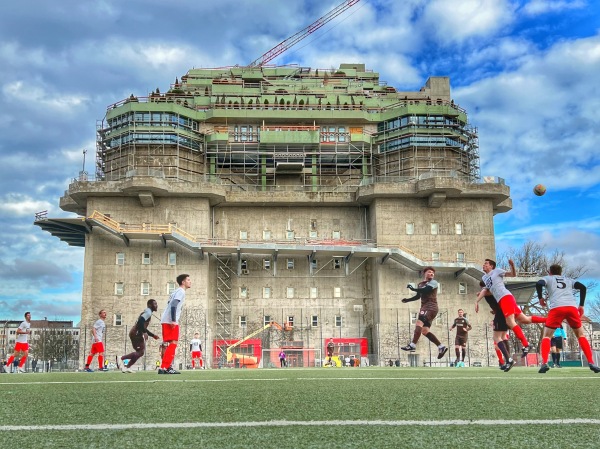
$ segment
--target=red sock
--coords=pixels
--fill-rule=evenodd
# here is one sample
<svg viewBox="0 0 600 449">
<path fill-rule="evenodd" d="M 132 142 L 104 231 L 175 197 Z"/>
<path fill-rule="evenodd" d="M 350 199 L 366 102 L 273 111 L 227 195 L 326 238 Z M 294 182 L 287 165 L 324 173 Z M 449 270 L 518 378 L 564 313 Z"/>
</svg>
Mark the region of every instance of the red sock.
<svg viewBox="0 0 600 449">
<path fill-rule="evenodd" d="M 11 366 L 13 362 L 15 357 L 13 356 L 15 355 L 11 355 L 7 361 L 6 360 L 6 365 L 9 366 Z"/>
<path fill-rule="evenodd" d="M 103 356 L 101 355 L 98 356 L 99 369 L 102 369 L 103 367 Z"/>
<path fill-rule="evenodd" d="M 203 365 L 203 361 L 201 357 L 199 360 L 199 365 L 202 369 Z"/>
<path fill-rule="evenodd" d="M 544 325 L 546 321 L 546 317 L 534 315 L 531 316 L 532 323 L 544 323 Z"/>
<path fill-rule="evenodd" d="M 165 369 L 170 367 L 174 359 L 177 346 L 178 345 L 174 343 L 170 343 L 167 347 L 165 351 L 163 359 L 162 358 L 161 368 Z"/>
<path fill-rule="evenodd" d="M 585 336 L 582 336 L 578 339 L 580 347 L 587 359 L 589 363 L 593 364 L 594 363 L 591 348 L 589 342 Z"/>
<path fill-rule="evenodd" d="M 502 353 L 499 348 L 495 345 L 494 345 L 497 356 L 500 364 L 504 365 L 505 363 Z"/>
<path fill-rule="evenodd" d="M 23 356 L 23 358 L 22 356 L 18 365 L 19 368 L 22 368 L 25 364 L 27 357 L 28 356 Z"/>
<path fill-rule="evenodd" d="M 195 359 L 192 359 L 192 368 L 195 368 Z"/>
<path fill-rule="evenodd" d="M 524 347 L 528 347 L 529 345 L 528 341 L 519 325 L 516 325 L 511 329 L 515 335 L 521 342 L 523 346 Z"/>
<path fill-rule="evenodd" d="M 543 338 L 541 342 L 541 351 L 542 361 L 545 365 L 548 361 L 548 357 L 550 352 L 551 343 L 550 338 Z"/>
<path fill-rule="evenodd" d="M 91 363 L 93 359 L 93 356 L 94 355 L 90 354 L 87 359 L 86 364 L 86 368 L 87 366 L 88 368 Z"/>
</svg>

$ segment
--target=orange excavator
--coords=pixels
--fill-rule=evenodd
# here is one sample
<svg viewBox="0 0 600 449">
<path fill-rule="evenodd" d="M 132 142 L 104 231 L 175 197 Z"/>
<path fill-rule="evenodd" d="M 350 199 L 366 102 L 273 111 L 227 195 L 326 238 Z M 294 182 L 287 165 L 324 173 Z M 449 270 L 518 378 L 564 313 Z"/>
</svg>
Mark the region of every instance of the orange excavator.
<svg viewBox="0 0 600 449">
<path fill-rule="evenodd" d="M 282 326 L 272 320 L 261 328 L 253 332 L 248 335 L 243 339 L 233 344 L 227 348 L 226 353 L 227 358 L 227 362 L 230 363 L 236 359 L 239 363 L 240 368 L 258 368 L 259 359 L 258 357 L 245 354 L 234 353 L 232 350 L 239 346 L 243 343 L 248 340 L 267 329 L 273 327 L 279 330 L 283 330 Z"/>
</svg>

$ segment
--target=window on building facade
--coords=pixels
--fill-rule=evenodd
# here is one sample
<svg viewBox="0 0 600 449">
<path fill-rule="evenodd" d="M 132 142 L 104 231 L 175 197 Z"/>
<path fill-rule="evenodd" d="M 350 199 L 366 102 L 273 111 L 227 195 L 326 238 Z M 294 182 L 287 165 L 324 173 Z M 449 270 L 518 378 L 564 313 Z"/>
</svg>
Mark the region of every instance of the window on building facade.
<svg viewBox="0 0 600 449">
<path fill-rule="evenodd" d="M 263 240 L 271 240 L 271 231 L 269 230 L 263 230 Z"/>
<path fill-rule="evenodd" d="M 334 287 L 333 292 L 333 297 L 336 298 L 340 298 L 341 296 L 341 287 Z"/>
<path fill-rule="evenodd" d="M 117 295 L 123 295 L 124 293 L 124 283 L 122 282 L 118 282 L 114 284 L 114 294 Z"/>
<path fill-rule="evenodd" d="M 432 261 L 440 261 L 440 253 L 438 252 L 432 252 L 432 256 L 431 257 Z"/>
<path fill-rule="evenodd" d="M 168 265 L 172 266 L 176 265 L 177 254 L 174 252 L 169 252 L 168 254 L 167 261 Z"/>
<path fill-rule="evenodd" d="M 239 239 L 242 240 L 247 240 L 248 238 L 248 234 L 246 230 L 240 230 L 239 233 Z"/>
<path fill-rule="evenodd" d="M 311 326 L 314 327 L 318 327 L 319 323 L 318 315 L 312 315 L 311 318 Z"/>
<path fill-rule="evenodd" d="M 287 269 L 289 270 L 294 269 L 294 259 L 287 258 Z"/>
<path fill-rule="evenodd" d="M 463 282 L 459 282 L 458 287 L 458 293 L 462 295 L 466 295 L 467 293 L 467 284 Z"/>
<path fill-rule="evenodd" d="M 287 287 L 286 290 L 286 298 L 290 299 L 294 298 L 294 287 Z"/>
<path fill-rule="evenodd" d="M 262 292 L 263 290 L 263 299 L 267 299 L 271 298 L 271 287 L 263 287 Z"/>
<path fill-rule="evenodd" d="M 333 261 L 333 268 L 336 269 L 340 269 L 342 265 L 342 259 L 340 258 L 334 258 Z"/>
<path fill-rule="evenodd" d="M 289 240 L 293 240 L 295 237 L 295 232 L 292 230 L 286 230 L 286 239 Z"/>
<path fill-rule="evenodd" d="M 414 223 L 410 222 L 408 223 L 406 223 L 406 234 L 409 235 L 413 235 L 414 233 Z"/>
<path fill-rule="evenodd" d="M 417 312 L 412 312 L 410 313 L 410 317 L 411 325 L 412 325 L 416 324 L 417 318 L 418 317 Z"/>
<path fill-rule="evenodd" d="M 247 325 L 247 317 L 245 316 L 239 316 L 239 326 L 242 327 L 246 327 Z"/>
<path fill-rule="evenodd" d="M 270 315 L 264 315 L 263 318 L 263 324 L 266 325 L 270 323 L 271 323 L 272 320 L 271 319 Z"/>
<path fill-rule="evenodd" d="M 177 286 L 176 282 L 172 281 L 171 281 L 167 283 L 167 294 L 169 295 L 173 293 L 177 288 Z"/>
<path fill-rule="evenodd" d="M 318 238 L 318 232 L 316 231 L 310 230 L 309 233 L 309 237 L 313 239 Z"/>
<path fill-rule="evenodd" d="M 293 327 L 294 325 L 294 316 L 287 316 L 287 324 L 289 327 Z"/>
<path fill-rule="evenodd" d="M 310 297 L 311 299 L 315 299 L 318 298 L 318 287 L 310 287 Z"/>
<path fill-rule="evenodd" d="M 239 287 L 239 297 L 242 299 L 246 299 L 248 296 L 248 289 L 246 286 L 243 286 Z"/>
<path fill-rule="evenodd" d="M 116 264 L 119 265 L 124 265 L 125 261 L 125 255 L 123 252 L 120 252 L 116 253 Z"/>
<path fill-rule="evenodd" d="M 436 235 L 439 234 L 439 224 L 437 223 L 431 223 L 430 225 L 431 233 L 432 235 Z"/>
<path fill-rule="evenodd" d="M 268 270 L 271 268 L 271 260 L 269 259 L 263 259 L 263 269 Z"/>
<path fill-rule="evenodd" d="M 150 283 L 148 282 L 142 282 L 141 285 L 140 293 L 143 297 L 144 296 L 150 295 Z"/>
<path fill-rule="evenodd" d="M 462 234 L 463 234 L 463 224 L 461 223 L 455 223 L 455 232 L 457 235 Z"/>
<path fill-rule="evenodd" d="M 335 231 L 332 231 L 332 239 L 336 239 L 337 240 L 341 239 L 341 231 L 337 230 L 333 230 Z"/>
<path fill-rule="evenodd" d="M 120 314 L 116 314 L 115 313 L 113 322 L 115 326 L 120 326 L 123 324 L 122 319 L 122 315 Z"/>
<path fill-rule="evenodd" d="M 464 263 L 466 260 L 465 253 L 463 252 L 459 252 L 456 254 L 456 258 L 457 262 L 462 263 Z"/>
<path fill-rule="evenodd" d="M 339 328 L 342 327 L 342 316 L 338 315 L 336 315 L 335 318 L 335 327 Z"/>
<path fill-rule="evenodd" d="M 318 263 L 317 259 L 312 259 L 311 261 L 310 259 L 310 263 L 311 269 L 313 269 L 314 270 L 318 268 Z"/>
<path fill-rule="evenodd" d="M 142 264 L 146 265 L 151 263 L 150 253 L 142 253 Z"/>
</svg>

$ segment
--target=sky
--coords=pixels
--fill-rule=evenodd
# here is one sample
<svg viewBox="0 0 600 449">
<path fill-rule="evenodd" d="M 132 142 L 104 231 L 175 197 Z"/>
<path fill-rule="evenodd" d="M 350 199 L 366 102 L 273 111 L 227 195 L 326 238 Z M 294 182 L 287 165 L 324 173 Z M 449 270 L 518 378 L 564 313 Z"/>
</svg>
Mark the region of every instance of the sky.
<svg viewBox="0 0 600 449">
<path fill-rule="evenodd" d="M 499 176 L 511 187 L 513 210 L 495 217 L 497 252 L 519 247 L 526 241 L 538 242 L 550 251 L 564 252 L 569 264 L 587 266 L 586 280 L 600 281 L 600 14 L 600 3 L 595 0 L 363 0 L 271 62 L 329 69 L 343 63 L 363 62 L 398 90 L 419 90 L 430 76 L 450 76 L 453 100 L 468 111 L 470 123 L 478 128 L 482 176 Z M 35 318 L 80 320 L 83 248 L 73 248 L 33 225 L 36 212 L 47 210 L 49 217 L 74 217 L 59 208 L 59 199 L 82 168 L 94 174 L 96 123 L 104 117 L 107 106 L 131 95 L 144 96 L 158 88 L 162 92 L 191 68 L 246 65 L 342 2 L 338 0 L 208 0 L 196 1 L 117 0 L 43 2 L 26 0 L 5 5 L 0 18 L 0 229 L 0 319 L 20 319 L 28 309 Z M 543 198 L 534 196 L 531 189 L 540 182 L 548 188 Z"/>
</svg>

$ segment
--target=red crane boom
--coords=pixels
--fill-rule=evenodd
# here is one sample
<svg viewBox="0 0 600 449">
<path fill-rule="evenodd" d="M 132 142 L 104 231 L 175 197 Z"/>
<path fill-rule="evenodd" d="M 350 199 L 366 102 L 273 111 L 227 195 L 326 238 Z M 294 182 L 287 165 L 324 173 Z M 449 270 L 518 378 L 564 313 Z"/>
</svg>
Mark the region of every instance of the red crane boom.
<svg viewBox="0 0 600 449">
<path fill-rule="evenodd" d="M 361 0 L 346 0 L 325 15 L 321 17 L 304 29 L 298 32 L 292 36 L 286 39 L 268 51 L 247 66 L 249 67 L 261 67 L 283 53 L 306 37 L 314 32 L 352 6 L 358 3 Z"/>
</svg>

